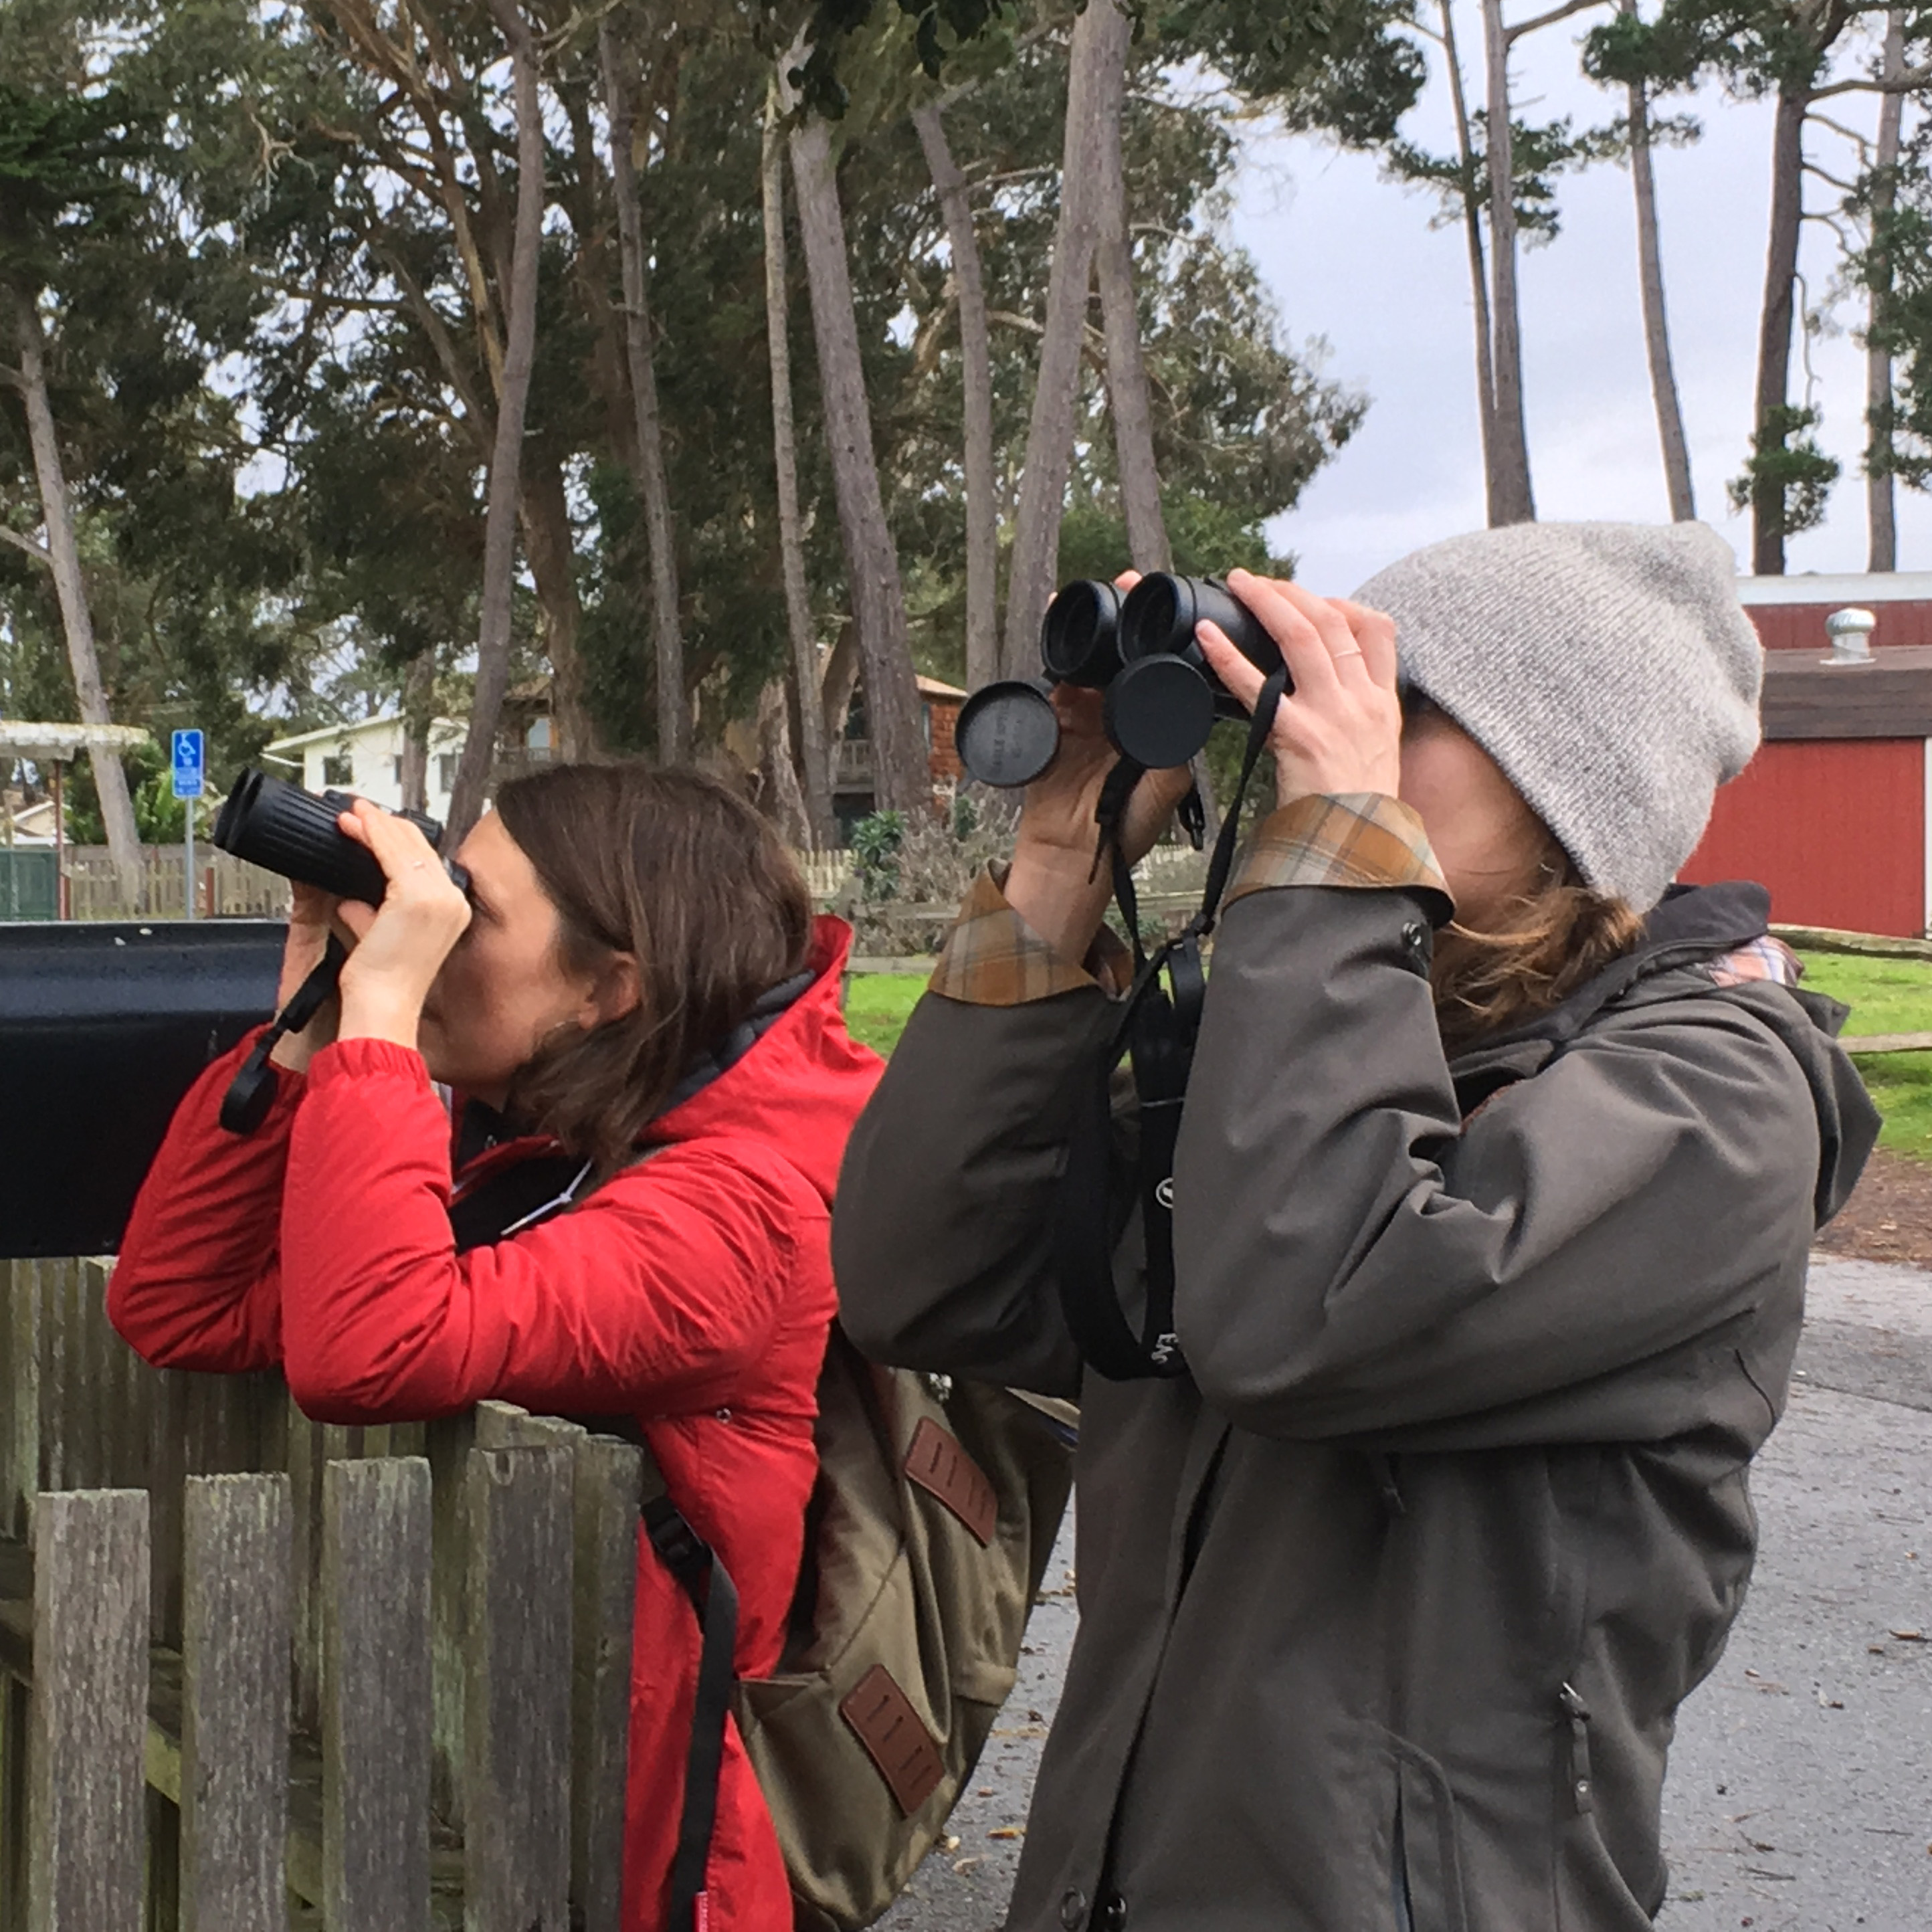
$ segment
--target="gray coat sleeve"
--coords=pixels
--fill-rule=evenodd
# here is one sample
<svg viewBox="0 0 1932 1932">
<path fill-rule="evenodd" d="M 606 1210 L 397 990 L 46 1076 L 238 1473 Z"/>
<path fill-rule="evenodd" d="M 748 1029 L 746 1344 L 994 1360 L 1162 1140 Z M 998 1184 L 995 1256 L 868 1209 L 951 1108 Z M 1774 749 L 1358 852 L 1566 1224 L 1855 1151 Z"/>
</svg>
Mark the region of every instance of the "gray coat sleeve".
<svg viewBox="0 0 1932 1932">
<path fill-rule="evenodd" d="M 832 1253 L 844 1326 L 866 1354 L 898 1365 L 974 1376 L 1047 1394 L 1072 1396 L 1079 1388 L 1080 1360 L 1060 1314 L 1052 1252 L 1054 1208 L 1076 1097 L 1075 1076 L 1103 1052 L 1113 1008 L 1096 986 L 1006 1008 L 970 1005 L 928 992 L 915 1009 L 885 1074 L 852 1134 L 842 1172 L 832 1225 Z"/>
<path fill-rule="evenodd" d="M 1590 1030 L 1542 1071 L 1461 1121 L 1424 979 L 1403 964 L 1402 931 L 1417 914 L 1401 893 L 1306 888 L 1256 892 L 1231 908 L 1222 928 L 1176 1159 L 1177 1328 L 1191 1369 L 1208 1399 L 1240 1427 L 1289 1438 L 1373 1434 L 1502 1411 L 1650 1362 L 1748 1315 L 1768 1285 L 1802 1276 L 1819 1155 L 1819 1126 L 1803 1070 L 1768 1027 L 1734 1001 L 1695 996 L 1633 1008 Z"/>
</svg>

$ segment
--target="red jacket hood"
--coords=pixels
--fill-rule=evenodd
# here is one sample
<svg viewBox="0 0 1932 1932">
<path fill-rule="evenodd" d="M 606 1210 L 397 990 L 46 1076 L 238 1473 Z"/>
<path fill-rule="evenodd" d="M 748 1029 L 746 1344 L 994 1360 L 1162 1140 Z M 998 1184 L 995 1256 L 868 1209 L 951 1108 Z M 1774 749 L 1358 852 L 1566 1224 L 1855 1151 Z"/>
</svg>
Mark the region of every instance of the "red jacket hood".
<svg viewBox="0 0 1932 1932">
<path fill-rule="evenodd" d="M 816 978 L 737 1062 L 694 1095 L 651 1124 L 647 1138 L 658 1144 L 716 1136 L 764 1142 L 806 1178 L 830 1204 L 850 1132 L 884 1070 L 880 1056 L 850 1039 L 842 1014 L 842 976 L 853 938 L 849 926 L 834 916 L 816 918 L 808 965 Z"/>
<path fill-rule="evenodd" d="M 798 1172 L 830 1204 L 848 1135 L 884 1070 L 880 1057 L 850 1038 L 842 1011 L 842 976 L 853 935 L 845 922 L 830 915 L 815 918 L 807 968 L 814 976 L 811 985 L 770 1024 L 742 1057 L 687 1099 L 649 1124 L 646 1142 L 661 1145 L 713 1137 L 764 1143 Z M 472 1186 L 484 1174 L 556 1146 L 545 1136 L 527 1136 L 496 1143 L 459 1167 L 460 1186 Z"/>
</svg>

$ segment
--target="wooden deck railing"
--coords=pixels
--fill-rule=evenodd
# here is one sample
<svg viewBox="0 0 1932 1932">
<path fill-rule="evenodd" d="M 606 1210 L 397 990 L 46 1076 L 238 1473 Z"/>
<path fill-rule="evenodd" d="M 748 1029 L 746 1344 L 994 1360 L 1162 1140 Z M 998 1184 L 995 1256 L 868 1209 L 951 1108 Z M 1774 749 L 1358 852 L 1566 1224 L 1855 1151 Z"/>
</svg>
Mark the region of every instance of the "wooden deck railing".
<svg viewBox="0 0 1932 1932">
<path fill-rule="evenodd" d="M 310 1422 L 273 1376 L 214 1377 L 148 1370 L 105 1322 L 98 1263 L 1 1262 L 0 1448 L 0 1926 L 52 1932 L 326 1927 L 329 1931 L 615 1932 L 618 1926 L 640 1468 L 634 1446 L 497 1403 L 430 1424 L 352 1430 Z"/>
</svg>

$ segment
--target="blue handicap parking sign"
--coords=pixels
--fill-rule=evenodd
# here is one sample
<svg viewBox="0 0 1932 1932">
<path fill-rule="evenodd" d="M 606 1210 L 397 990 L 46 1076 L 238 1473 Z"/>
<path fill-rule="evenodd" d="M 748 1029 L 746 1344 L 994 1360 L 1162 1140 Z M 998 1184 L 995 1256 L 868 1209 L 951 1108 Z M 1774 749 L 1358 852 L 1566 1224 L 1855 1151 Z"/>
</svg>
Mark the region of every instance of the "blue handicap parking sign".
<svg viewBox="0 0 1932 1932">
<path fill-rule="evenodd" d="M 172 794 L 176 798 L 200 798 L 204 792 L 204 734 L 199 729 L 176 730 L 172 734 Z"/>
</svg>

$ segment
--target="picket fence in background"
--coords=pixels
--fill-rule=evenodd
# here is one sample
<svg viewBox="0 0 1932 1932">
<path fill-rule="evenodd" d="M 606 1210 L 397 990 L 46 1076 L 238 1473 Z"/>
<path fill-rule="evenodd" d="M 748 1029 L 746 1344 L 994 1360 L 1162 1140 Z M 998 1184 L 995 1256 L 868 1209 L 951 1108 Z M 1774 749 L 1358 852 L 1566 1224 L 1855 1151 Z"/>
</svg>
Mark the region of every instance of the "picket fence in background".
<svg viewBox="0 0 1932 1932">
<path fill-rule="evenodd" d="M 640 1456 L 633 1444 L 497 1403 L 431 1424 L 354 1430 L 309 1421 L 272 1375 L 223 1378 L 148 1369 L 106 1322 L 101 1264 L 65 1261 L 0 1263 L 0 1926 L 59 1932 L 618 1932 Z"/>
</svg>

